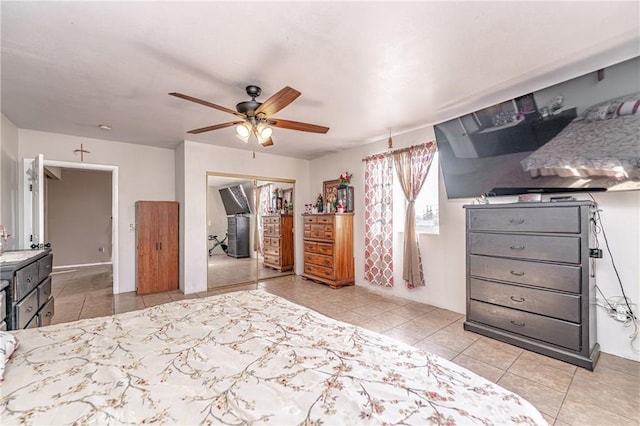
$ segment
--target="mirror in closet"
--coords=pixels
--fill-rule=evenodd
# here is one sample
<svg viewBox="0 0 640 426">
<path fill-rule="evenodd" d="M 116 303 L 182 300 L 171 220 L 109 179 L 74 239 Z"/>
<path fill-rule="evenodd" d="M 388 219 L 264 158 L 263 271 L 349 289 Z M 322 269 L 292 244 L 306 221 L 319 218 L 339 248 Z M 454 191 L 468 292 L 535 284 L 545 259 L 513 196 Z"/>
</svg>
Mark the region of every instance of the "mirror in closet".
<svg viewBox="0 0 640 426">
<path fill-rule="evenodd" d="M 293 213 L 293 198 L 295 181 L 245 175 L 238 175 L 211 172 L 207 174 L 207 251 L 208 259 L 207 278 L 208 288 L 211 289 L 255 282 L 259 280 L 294 274 Z"/>
</svg>

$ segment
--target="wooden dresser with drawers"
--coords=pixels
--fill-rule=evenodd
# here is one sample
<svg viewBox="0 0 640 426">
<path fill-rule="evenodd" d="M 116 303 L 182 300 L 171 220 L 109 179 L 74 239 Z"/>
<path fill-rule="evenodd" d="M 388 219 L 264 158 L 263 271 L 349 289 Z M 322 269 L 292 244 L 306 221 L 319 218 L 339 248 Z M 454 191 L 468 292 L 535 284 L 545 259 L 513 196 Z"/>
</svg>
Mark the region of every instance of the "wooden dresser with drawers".
<svg viewBox="0 0 640 426">
<path fill-rule="evenodd" d="M 334 214 L 303 214 L 304 236 L 304 271 L 301 277 L 326 284 L 333 288 L 354 284 L 353 231 L 353 213 L 338 213 Z"/>
<path fill-rule="evenodd" d="M 263 266 L 271 268 L 283 272 L 292 270 L 294 265 L 293 234 L 293 215 L 270 215 L 268 216 L 262 216 L 263 236 L 263 258 L 264 256 Z"/>
<path fill-rule="evenodd" d="M 570 201 L 550 203 L 522 203 L 466 206 L 467 246 L 467 318 L 463 328 L 592 370 L 599 356 L 599 346 L 596 339 L 595 284 L 590 256 L 591 219 L 593 214 L 593 203 L 586 201 Z"/>
</svg>

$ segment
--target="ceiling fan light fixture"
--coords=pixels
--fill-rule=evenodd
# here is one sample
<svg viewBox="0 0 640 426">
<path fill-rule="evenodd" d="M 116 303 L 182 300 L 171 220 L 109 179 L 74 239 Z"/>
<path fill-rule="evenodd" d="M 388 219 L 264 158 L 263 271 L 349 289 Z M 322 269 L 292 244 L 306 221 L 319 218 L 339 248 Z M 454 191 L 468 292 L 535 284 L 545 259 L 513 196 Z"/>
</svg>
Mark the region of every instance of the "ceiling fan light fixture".
<svg viewBox="0 0 640 426">
<path fill-rule="evenodd" d="M 251 127 L 249 123 L 245 122 L 236 126 L 236 136 L 242 140 L 246 142 L 248 139 L 251 133 Z"/>
<path fill-rule="evenodd" d="M 257 126 L 257 131 L 259 138 L 260 139 L 267 140 L 272 136 L 272 132 L 273 132 L 272 128 L 263 122 L 259 122 Z"/>
</svg>

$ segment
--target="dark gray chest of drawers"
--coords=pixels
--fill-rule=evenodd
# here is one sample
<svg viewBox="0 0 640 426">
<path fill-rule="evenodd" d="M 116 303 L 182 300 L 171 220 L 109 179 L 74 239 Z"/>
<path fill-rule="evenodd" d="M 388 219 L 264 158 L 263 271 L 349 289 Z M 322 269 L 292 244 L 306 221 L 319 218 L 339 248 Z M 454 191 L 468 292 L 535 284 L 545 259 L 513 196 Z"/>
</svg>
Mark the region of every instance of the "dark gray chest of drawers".
<svg viewBox="0 0 640 426">
<path fill-rule="evenodd" d="M 227 218 L 228 222 L 228 228 L 227 233 L 228 237 L 227 244 L 228 246 L 227 255 L 236 258 L 244 258 L 249 257 L 249 217 L 245 216 L 230 216 Z"/>
<path fill-rule="evenodd" d="M 10 306 L 9 299 L 7 295 L 7 290 L 10 284 L 9 280 L 0 280 L 0 330 L 5 331 L 8 329 L 7 320 L 7 313 L 9 312 Z"/>
<path fill-rule="evenodd" d="M 5 309 L 6 313 L 6 329 L 12 330 L 49 325 L 54 314 L 54 299 L 52 295 L 51 279 L 52 261 L 53 256 L 50 250 L 35 251 L 6 252 L 0 264 L 0 279 L 7 281 L 9 285 L 4 289 L 3 297 L 6 301 Z M 6 262 L 6 258 L 12 259 Z"/>
<path fill-rule="evenodd" d="M 592 370 L 599 356 L 599 346 L 596 339 L 595 282 L 591 276 L 589 249 L 594 204 L 587 201 L 525 204 L 466 205 L 467 289 L 467 317 L 464 325 L 465 329 Z"/>
</svg>

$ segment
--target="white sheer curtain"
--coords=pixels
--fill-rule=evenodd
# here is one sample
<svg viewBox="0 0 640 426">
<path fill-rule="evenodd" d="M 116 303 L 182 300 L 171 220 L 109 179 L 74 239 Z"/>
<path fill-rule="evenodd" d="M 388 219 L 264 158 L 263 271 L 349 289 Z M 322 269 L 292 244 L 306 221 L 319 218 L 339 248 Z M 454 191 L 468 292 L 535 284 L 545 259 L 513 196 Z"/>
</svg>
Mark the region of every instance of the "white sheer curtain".
<svg viewBox="0 0 640 426">
<path fill-rule="evenodd" d="M 392 170 L 392 159 L 390 154 L 386 153 L 365 158 L 365 199 L 365 263 L 364 267 L 365 279 L 374 284 L 386 287 L 392 287 L 394 283 L 393 276 L 393 230 L 392 215 L 393 211 L 392 194 L 393 175 Z"/>
<path fill-rule="evenodd" d="M 404 193 L 407 203 L 404 232 L 403 257 L 403 277 L 408 288 L 425 285 L 421 255 L 415 227 L 415 201 L 426 179 L 436 147 L 434 141 L 393 152 L 393 159 L 397 175 Z"/>
</svg>

